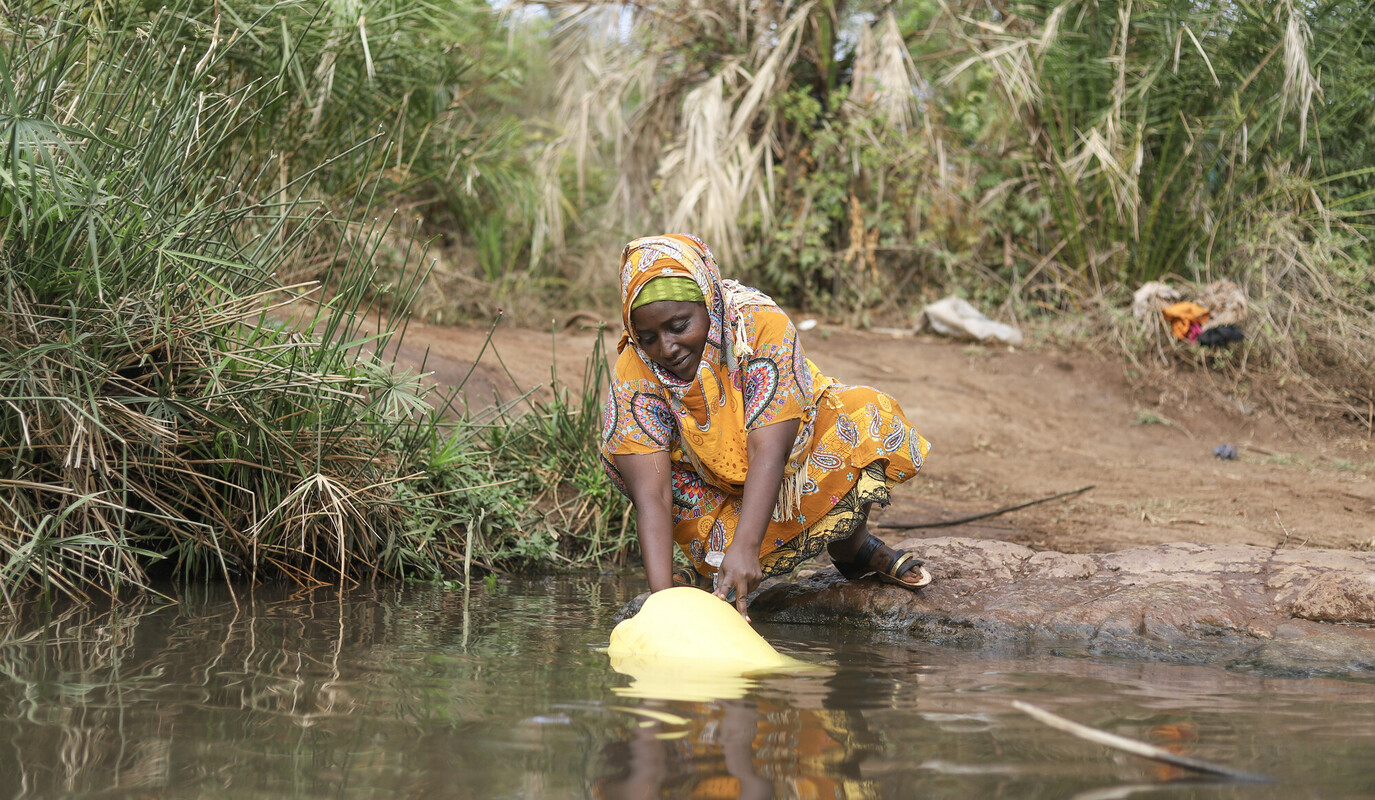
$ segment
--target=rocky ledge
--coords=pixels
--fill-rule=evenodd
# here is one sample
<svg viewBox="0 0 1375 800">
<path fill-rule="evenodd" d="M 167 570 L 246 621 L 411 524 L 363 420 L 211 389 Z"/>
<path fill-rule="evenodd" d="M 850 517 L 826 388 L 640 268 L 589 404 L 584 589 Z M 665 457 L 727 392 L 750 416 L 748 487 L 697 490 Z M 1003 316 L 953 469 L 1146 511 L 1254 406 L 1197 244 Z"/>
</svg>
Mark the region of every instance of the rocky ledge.
<svg viewBox="0 0 1375 800">
<path fill-rule="evenodd" d="M 1375 680 L 1375 553 L 1176 543 L 1094 555 L 1042 552 L 1001 541 L 950 537 L 908 540 L 900 544 L 924 560 L 935 581 L 917 593 L 873 580 L 844 581 L 830 566 L 792 582 L 768 582 L 751 598 L 750 613 L 755 622 L 853 625 L 906 633 L 931 643 L 989 648 L 1027 648 L 1067 654 L 1216 664 L 1278 675 L 1338 675 Z"/>
</svg>

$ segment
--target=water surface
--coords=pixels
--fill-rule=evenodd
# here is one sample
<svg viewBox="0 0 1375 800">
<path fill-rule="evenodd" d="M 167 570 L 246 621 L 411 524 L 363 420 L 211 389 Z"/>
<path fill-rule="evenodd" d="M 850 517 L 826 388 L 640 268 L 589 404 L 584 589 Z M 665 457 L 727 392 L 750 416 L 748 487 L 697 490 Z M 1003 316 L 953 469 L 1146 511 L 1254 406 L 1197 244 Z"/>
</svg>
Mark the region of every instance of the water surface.
<svg viewBox="0 0 1375 800">
<path fill-rule="evenodd" d="M 201 588 L 170 602 L 154 599 L 118 606 L 29 607 L 1 633 L 0 793 L 9 797 L 345 797 L 564 798 L 638 797 L 1265 798 L 1375 796 L 1375 686 L 1360 682 L 1276 679 L 1193 666 L 1112 662 L 1025 652 L 993 654 L 933 647 L 898 636 L 807 626 L 757 626 L 782 651 L 825 668 L 813 672 L 760 678 L 727 699 L 683 699 L 617 674 L 602 651 L 619 607 L 641 589 L 635 580 L 564 578 L 476 585 L 467 600 L 462 590 L 425 585 L 353 591 Z M 1046 727 L 1009 707 L 1019 698 L 1085 724 L 1278 780 L 1271 786 L 1228 784 L 1118 753 Z"/>
</svg>

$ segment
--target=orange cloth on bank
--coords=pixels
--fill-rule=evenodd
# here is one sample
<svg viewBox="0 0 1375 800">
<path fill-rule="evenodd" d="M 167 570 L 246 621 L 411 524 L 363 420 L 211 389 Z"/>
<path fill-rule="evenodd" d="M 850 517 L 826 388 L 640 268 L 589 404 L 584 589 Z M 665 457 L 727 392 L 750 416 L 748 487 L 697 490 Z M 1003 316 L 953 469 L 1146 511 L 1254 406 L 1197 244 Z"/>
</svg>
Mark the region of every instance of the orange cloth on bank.
<svg viewBox="0 0 1375 800">
<path fill-rule="evenodd" d="M 1209 310 L 1195 303 L 1187 301 L 1182 301 L 1169 306 L 1162 310 L 1162 314 L 1171 327 L 1173 335 L 1178 339 L 1185 339 L 1188 334 L 1191 324 L 1197 323 L 1201 326 L 1207 322 L 1209 317 Z"/>
<path fill-rule="evenodd" d="M 701 575 L 710 575 L 705 554 L 727 549 L 738 522 L 747 467 L 747 431 L 796 418 L 800 426 L 787 462 L 778 501 L 761 547 L 761 559 L 821 520 L 857 482 L 863 467 L 880 460 L 893 484 L 908 480 L 920 469 L 929 447 L 892 397 L 869 387 L 843 385 L 822 374 L 806 356 L 790 319 L 766 294 L 721 277 L 710 250 L 696 236 L 674 235 L 640 238 L 628 244 L 622 254 L 621 285 L 624 333 L 603 417 L 602 462 L 622 492 L 626 488 L 610 456 L 667 451 L 671 456 L 674 539 Z M 682 381 L 644 355 L 635 340 L 629 314 L 636 295 L 650 280 L 664 275 L 687 276 L 699 283 L 711 322 L 699 370 L 691 381 Z"/>
</svg>

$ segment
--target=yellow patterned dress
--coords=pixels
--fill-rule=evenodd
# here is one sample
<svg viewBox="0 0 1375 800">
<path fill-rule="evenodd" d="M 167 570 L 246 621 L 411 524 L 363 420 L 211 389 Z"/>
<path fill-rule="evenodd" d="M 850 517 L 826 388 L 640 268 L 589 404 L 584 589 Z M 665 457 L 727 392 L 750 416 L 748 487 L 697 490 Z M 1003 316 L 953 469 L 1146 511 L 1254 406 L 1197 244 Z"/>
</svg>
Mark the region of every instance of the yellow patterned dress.
<svg viewBox="0 0 1375 800">
<path fill-rule="evenodd" d="M 765 577 L 787 574 L 831 541 L 848 537 L 863 520 L 865 505 L 888 504 L 890 488 L 915 476 L 930 448 L 891 396 L 867 386 L 845 386 L 822 374 L 806 356 L 790 319 L 765 294 L 721 278 L 709 249 L 692 235 L 673 235 L 640 239 L 628 244 L 622 258 L 621 283 L 625 330 L 603 414 L 602 464 L 623 492 L 626 488 L 610 456 L 667 451 L 671 456 L 674 539 L 700 576 L 712 574 L 708 553 L 726 551 L 739 518 L 747 466 L 746 434 L 754 428 L 796 419 L 800 426 L 785 468 L 780 496 L 759 552 Z M 685 382 L 657 365 L 636 346 L 628 313 L 634 298 L 649 280 L 666 275 L 693 277 L 701 290 L 712 322 L 696 377 Z"/>
</svg>

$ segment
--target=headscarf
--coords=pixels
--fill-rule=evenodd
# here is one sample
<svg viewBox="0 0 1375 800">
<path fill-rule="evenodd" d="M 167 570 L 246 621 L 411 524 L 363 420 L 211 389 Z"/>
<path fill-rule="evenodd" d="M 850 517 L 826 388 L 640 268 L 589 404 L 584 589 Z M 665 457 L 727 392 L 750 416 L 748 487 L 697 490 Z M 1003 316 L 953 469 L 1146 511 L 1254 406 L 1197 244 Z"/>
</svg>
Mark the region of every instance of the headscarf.
<svg viewBox="0 0 1375 800">
<path fill-rule="evenodd" d="M 673 388 L 690 386 L 656 364 L 640 349 L 634 335 L 630 316 L 634 302 L 646 285 L 656 278 L 667 276 L 692 278 L 697 284 L 709 313 L 711 323 L 698 374 L 717 365 L 734 372 L 740 360 L 754 355 L 740 310 L 745 305 L 761 303 L 772 305 L 772 300 L 762 292 L 721 277 L 719 269 L 709 248 L 696 236 L 689 234 L 673 234 L 636 239 L 627 244 L 622 253 L 620 281 L 624 331 L 617 346 L 619 353 L 631 342 L 642 359 L 660 379 L 668 378 L 664 386 Z"/>
</svg>

